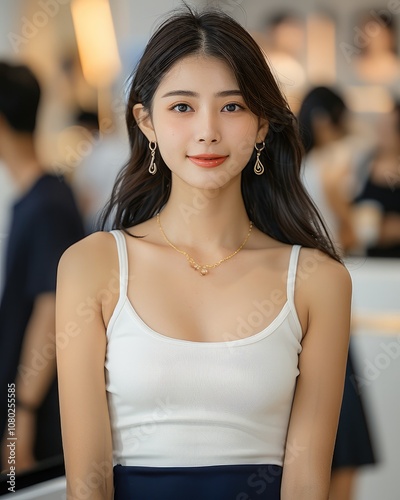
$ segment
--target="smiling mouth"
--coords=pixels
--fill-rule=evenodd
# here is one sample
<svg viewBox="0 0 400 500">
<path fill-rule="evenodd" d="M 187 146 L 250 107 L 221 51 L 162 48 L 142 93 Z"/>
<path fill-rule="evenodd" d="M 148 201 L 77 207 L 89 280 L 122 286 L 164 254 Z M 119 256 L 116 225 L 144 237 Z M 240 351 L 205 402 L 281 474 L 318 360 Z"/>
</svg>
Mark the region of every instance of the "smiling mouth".
<svg viewBox="0 0 400 500">
<path fill-rule="evenodd" d="M 209 155 L 204 154 L 206 155 L 188 156 L 188 157 L 192 162 L 201 167 L 206 168 L 213 168 L 218 166 L 222 164 L 228 157 L 229 156 Z"/>
</svg>

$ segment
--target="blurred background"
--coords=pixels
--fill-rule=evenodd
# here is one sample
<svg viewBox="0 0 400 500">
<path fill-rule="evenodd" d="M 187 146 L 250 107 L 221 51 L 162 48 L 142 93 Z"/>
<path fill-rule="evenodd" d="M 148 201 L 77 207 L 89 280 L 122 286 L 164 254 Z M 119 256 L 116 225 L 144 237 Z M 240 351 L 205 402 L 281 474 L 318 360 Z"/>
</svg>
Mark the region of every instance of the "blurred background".
<svg viewBox="0 0 400 500">
<path fill-rule="evenodd" d="M 307 153 L 304 165 L 304 183 L 324 216 L 333 237 L 342 250 L 354 282 L 354 302 L 352 344 L 354 367 L 349 383 L 362 400 L 375 458 L 342 465 L 356 472 L 351 499 L 360 500 L 399 500 L 400 434 L 397 429 L 400 418 L 400 145 L 400 0 L 335 0 L 302 0 L 193 0 L 186 3 L 197 7 L 216 6 L 234 17 L 248 30 L 263 49 L 273 72 L 293 111 L 299 118 Z M 0 62 L 28 65 L 37 77 L 42 90 L 35 139 L 36 154 L 46 171 L 67 183 L 73 192 L 83 221 L 85 234 L 96 230 L 96 220 L 110 193 L 115 177 L 130 153 L 124 126 L 125 96 L 127 80 L 139 58 L 151 33 L 165 14 L 182 2 L 169 0 L 0 0 Z M 0 294 L 6 280 L 6 252 L 13 207 L 20 195 L 0 149 Z M 58 457 L 36 464 L 30 480 L 28 470 L 20 484 L 41 483 L 63 473 Z M 21 489 L 20 498 L 62 498 L 42 491 L 36 496 Z"/>
</svg>

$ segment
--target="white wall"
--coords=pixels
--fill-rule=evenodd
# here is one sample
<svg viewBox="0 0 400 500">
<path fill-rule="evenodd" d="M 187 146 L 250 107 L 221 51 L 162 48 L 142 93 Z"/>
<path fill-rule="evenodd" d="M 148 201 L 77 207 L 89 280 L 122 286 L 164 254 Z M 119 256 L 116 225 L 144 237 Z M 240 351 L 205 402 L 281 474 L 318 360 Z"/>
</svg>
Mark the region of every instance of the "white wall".
<svg viewBox="0 0 400 500">
<path fill-rule="evenodd" d="M 23 0 L 2 0 L 0 7 L 0 58 L 9 58 L 14 56 L 14 52 L 11 44 L 7 35 L 11 32 L 16 32 L 20 19 L 20 10 Z"/>
</svg>

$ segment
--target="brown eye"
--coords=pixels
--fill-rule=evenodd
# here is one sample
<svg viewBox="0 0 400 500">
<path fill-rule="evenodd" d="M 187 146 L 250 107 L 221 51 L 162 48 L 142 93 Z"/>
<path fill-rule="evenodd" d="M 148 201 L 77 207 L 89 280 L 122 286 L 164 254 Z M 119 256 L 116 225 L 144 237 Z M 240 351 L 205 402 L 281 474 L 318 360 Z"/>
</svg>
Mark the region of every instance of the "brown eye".
<svg viewBox="0 0 400 500">
<path fill-rule="evenodd" d="M 238 104 L 234 103 L 228 103 L 223 109 L 227 111 L 228 112 L 234 112 L 240 109 L 243 109 L 243 107 Z"/>
<path fill-rule="evenodd" d="M 171 109 L 173 109 L 181 113 L 185 113 L 186 112 L 190 109 L 191 109 L 189 105 L 182 103 L 180 103 L 176 105 Z"/>
</svg>

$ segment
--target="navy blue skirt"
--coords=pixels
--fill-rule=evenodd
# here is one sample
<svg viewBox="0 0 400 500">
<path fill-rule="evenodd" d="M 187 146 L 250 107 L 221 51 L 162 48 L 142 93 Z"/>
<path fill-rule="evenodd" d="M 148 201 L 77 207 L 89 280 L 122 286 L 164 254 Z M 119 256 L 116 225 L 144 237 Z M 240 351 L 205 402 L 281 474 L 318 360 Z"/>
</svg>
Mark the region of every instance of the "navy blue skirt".
<svg viewBox="0 0 400 500">
<path fill-rule="evenodd" d="M 361 391 L 357 384 L 356 371 L 355 373 L 351 343 L 350 346 L 347 364 L 343 398 L 334 452 L 332 466 L 333 470 L 348 467 L 356 468 L 365 465 L 371 465 L 377 462 L 371 434 L 367 416 L 363 403 Z"/>
<path fill-rule="evenodd" d="M 117 464 L 114 468 L 114 500 L 270 500 L 280 500 L 280 494 L 282 474 L 282 467 L 275 465 L 254 464 L 236 465 L 219 465 L 195 467 L 158 467 L 136 466 L 124 466 Z"/>
</svg>

